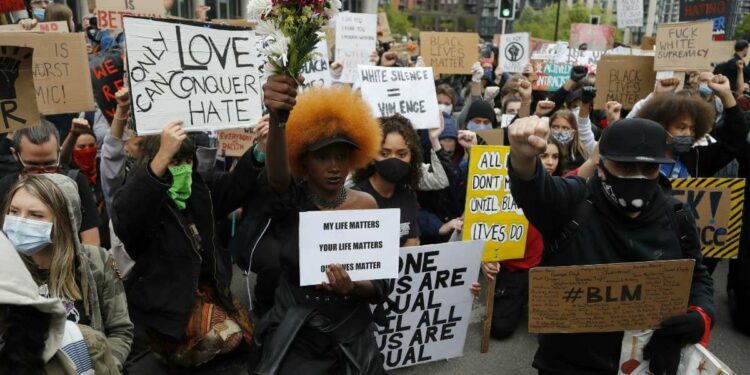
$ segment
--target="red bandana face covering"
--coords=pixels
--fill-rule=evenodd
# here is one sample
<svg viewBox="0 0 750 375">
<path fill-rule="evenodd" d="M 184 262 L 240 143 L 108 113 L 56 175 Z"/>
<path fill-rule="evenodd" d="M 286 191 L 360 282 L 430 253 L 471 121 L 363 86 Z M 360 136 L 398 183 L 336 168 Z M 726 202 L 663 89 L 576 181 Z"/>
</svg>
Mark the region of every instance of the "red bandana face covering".
<svg viewBox="0 0 750 375">
<path fill-rule="evenodd" d="M 97 177 L 96 162 L 96 154 L 97 150 L 95 146 L 82 149 L 77 149 L 73 151 L 73 160 L 83 174 L 87 177 L 89 185 L 95 185 Z"/>
</svg>

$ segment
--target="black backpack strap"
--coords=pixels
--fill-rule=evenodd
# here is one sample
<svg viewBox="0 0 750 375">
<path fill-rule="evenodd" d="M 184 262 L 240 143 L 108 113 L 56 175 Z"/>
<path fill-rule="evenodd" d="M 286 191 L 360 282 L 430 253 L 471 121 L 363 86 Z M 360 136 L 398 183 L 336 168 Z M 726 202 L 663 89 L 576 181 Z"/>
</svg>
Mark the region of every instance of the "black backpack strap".
<svg viewBox="0 0 750 375">
<path fill-rule="evenodd" d="M 546 250 L 550 253 L 556 253 L 564 245 L 577 235 L 583 226 L 589 219 L 593 212 L 594 206 L 592 201 L 587 198 L 582 201 L 576 208 L 573 217 L 562 229 L 557 238 L 546 245 Z"/>
</svg>

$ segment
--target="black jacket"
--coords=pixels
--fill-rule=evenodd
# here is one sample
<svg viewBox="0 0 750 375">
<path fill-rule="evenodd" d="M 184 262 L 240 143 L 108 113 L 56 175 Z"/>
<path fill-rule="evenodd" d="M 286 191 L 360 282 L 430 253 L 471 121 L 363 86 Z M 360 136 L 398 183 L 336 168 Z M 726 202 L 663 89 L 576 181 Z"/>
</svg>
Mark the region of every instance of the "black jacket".
<svg viewBox="0 0 750 375">
<path fill-rule="evenodd" d="M 560 233 L 574 217 L 580 204 L 587 198 L 594 204 L 591 215 L 580 223 L 581 227 L 571 239 L 562 242 L 558 249 L 551 251 L 551 246 L 546 246 L 542 262 L 543 266 L 562 266 L 681 259 L 696 259 L 689 301 L 690 305 L 699 306 L 713 318 L 713 282 L 701 260 L 700 244 L 694 220 L 690 215 L 688 237 L 680 242 L 674 218 L 676 208 L 681 204 L 671 196 L 671 188 L 667 179 L 660 175 L 661 188 L 650 205 L 636 219 L 631 219 L 616 211 L 603 195 L 598 177 L 594 176 L 587 182 L 577 177 L 563 178 L 550 176 L 545 173 L 541 163 L 537 161 L 536 174 L 530 181 L 524 181 L 510 170 L 511 193 L 529 220 L 542 234 L 547 245 L 560 238 Z M 551 373 L 584 375 L 589 374 L 617 374 L 622 338 L 622 332 L 611 333 L 555 334 L 539 334 L 539 348 L 534 359 L 534 367 Z"/>
<path fill-rule="evenodd" d="M 733 107 L 725 109 L 725 116 L 724 125 L 713 130 L 712 134 L 718 141 L 707 146 L 697 147 L 693 147 L 690 152 L 679 156 L 679 160 L 684 163 L 691 177 L 711 177 L 724 167 L 735 158 L 743 158 L 747 145 L 746 138 L 748 135 L 748 127 L 743 113 L 737 105 Z"/>
<path fill-rule="evenodd" d="M 215 288 L 218 301 L 227 311 L 234 311 L 229 287 L 231 282 L 231 264 L 228 252 L 220 247 L 214 231 L 215 220 L 225 217 L 240 206 L 247 198 L 259 169 L 252 167 L 252 154 L 248 151 L 240 160 L 233 172 L 199 174 L 194 170 L 192 177 L 192 191 L 185 210 L 181 212 L 167 194 L 172 182 L 172 176 L 168 173 L 161 179 L 156 177 L 148 167 L 141 167 L 133 171 L 115 197 L 113 203 L 114 211 L 112 217 L 115 231 L 136 263 L 125 285 L 132 321 L 176 339 L 183 339 L 196 296 L 196 292 L 202 277 L 204 282 Z M 187 221 L 193 220 L 199 236 L 193 236 Z"/>
</svg>

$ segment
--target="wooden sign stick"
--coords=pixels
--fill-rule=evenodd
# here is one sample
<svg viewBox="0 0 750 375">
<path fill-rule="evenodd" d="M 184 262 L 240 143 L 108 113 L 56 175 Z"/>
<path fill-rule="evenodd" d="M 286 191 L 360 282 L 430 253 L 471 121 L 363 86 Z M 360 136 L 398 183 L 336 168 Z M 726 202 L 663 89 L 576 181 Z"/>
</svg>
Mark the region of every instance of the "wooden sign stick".
<svg viewBox="0 0 750 375">
<path fill-rule="evenodd" d="M 488 289 L 486 293 L 487 302 L 486 303 L 486 314 L 484 318 L 483 326 L 482 339 L 480 353 L 487 353 L 489 349 L 490 335 L 494 305 L 494 295 L 496 283 L 499 271 L 492 280 L 488 280 Z"/>
</svg>

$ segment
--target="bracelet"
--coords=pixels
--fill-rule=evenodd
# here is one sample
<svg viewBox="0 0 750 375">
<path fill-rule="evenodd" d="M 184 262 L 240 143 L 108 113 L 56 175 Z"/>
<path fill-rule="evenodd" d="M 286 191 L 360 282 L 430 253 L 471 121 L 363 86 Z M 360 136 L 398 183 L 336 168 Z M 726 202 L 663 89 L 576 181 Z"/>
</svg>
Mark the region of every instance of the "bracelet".
<svg viewBox="0 0 750 375">
<path fill-rule="evenodd" d="M 120 117 L 114 116 L 114 119 L 119 120 L 126 121 L 129 119 L 126 115 L 126 117 Z"/>
</svg>

